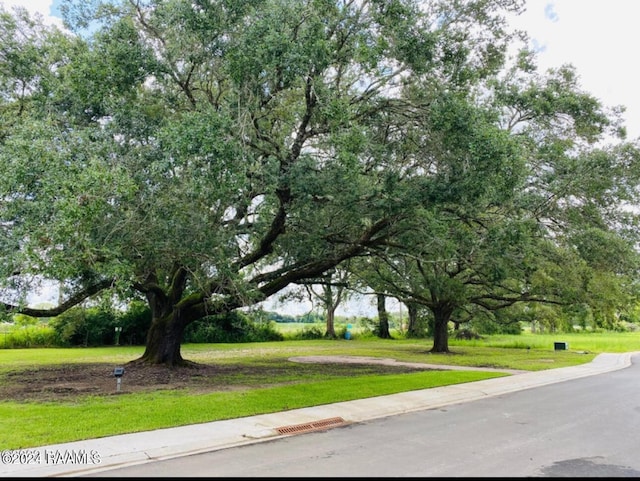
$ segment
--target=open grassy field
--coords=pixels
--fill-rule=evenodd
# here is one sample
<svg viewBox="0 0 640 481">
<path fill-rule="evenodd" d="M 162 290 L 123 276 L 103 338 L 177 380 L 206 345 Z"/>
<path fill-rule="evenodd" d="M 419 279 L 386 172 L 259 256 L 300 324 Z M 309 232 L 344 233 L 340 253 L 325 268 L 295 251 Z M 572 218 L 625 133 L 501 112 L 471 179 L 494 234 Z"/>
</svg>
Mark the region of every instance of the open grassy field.
<svg viewBox="0 0 640 481">
<path fill-rule="evenodd" d="M 18 449 L 126 433 L 233 418 L 479 380 L 508 374 L 490 371 L 447 371 L 432 369 L 417 369 L 361 364 L 305 364 L 289 361 L 294 356 L 364 356 L 416 363 L 439 364 L 537 371 L 580 364 L 591 361 L 600 352 L 640 352 L 640 333 L 584 333 L 580 334 L 526 334 L 515 336 L 491 336 L 475 341 L 450 340 L 450 354 L 430 354 L 431 340 L 375 339 L 292 341 L 244 344 L 191 344 L 183 346 L 183 357 L 201 365 L 203 369 L 156 370 L 152 372 L 136 372 L 126 365 L 141 355 L 144 348 L 127 346 L 94 348 L 0 350 L 0 449 Z M 121 391 L 117 391 L 112 373 L 115 366 L 126 366 Z M 554 342 L 568 342 L 569 350 L 554 351 Z"/>
</svg>

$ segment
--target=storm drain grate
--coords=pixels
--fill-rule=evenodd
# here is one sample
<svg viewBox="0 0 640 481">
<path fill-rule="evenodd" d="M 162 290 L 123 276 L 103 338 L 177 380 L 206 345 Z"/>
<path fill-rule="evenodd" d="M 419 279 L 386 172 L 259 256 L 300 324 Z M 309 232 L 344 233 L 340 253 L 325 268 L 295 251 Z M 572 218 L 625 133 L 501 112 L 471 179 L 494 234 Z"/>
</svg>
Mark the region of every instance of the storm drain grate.
<svg viewBox="0 0 640 481">
<path fill-rule="evenodd" d="M 281 427 L 276 429 L 279 434 L 294 434 L 303 432 L 307 432 L 340 425 L 346 422 L 343 418 L 339 417 L 335 417 L 322 420 L 306 423 Z"/>
</svg>

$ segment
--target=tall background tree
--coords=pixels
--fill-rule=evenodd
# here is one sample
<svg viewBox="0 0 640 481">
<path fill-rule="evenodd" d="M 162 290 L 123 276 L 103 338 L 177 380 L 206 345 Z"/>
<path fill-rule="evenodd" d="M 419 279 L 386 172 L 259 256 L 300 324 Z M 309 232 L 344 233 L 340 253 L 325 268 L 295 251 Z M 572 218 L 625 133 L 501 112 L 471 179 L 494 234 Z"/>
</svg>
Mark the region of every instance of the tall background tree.
<svg viewBox="0 0 640 481">
<path fill-rule="evenodd" d="M 311 311 L 315 310 L 315 305 L 319 306 L 323 313 L 326 327 L 324 337 L 335 340 L 338 336 L 335 329 L 336 312 L 339 306 L 349 299 L 353 292 L 350 282 L 351 274 L 348 269 L 350 258 L 338 267 L 326 271 L 321 276 L 301 280 L 285 292 L 279 296 L 279 300 L 285 302 L 299 302 L 310 301 L 312 305 Z"/>
<path fill-rule="evenodd" d="M 508 163 L 514 170 L 488 189 L 487 179 L 469 177 L 455 202 L 425 210 L 414 218 L 415 226 L 403 232 L 397 245 L 387 251 L 372 274 L 387 291 L 429 309 L 433 316 L 433 352 L 448 352 L 448 323 L 473 307 L 492 312 L 523 302 L 563 306 L 589 305 L 611 319 L 613 312 L 623 310 L 635 298 L 638 263 L 637 210 L 628 207 L 638 204 L 638 146 L 613 139 L 625 137 L 616 110 L 608 110 L 594 98 L 580 89 L 575 71 L 569 66 L 540 75 L 526 52 L 522 52 L 514 68 L 488 81 L 472 103 L 480 114 L 463 116 L 474 124 L 466 129 L 460 121 L 455 127 L 461 143 L 471 142 L 455 155 L 464 162 L 464 152 L 471 152 L 477 140 L 512 144 L 513 156 L 522 164 Z M 464 202 L 466 193 L 478 188 L 478 183 L 486 187 L 469 202 Z M 449 108 L 446 112 L 450 116 L 456 110 Z"/>
</svg>

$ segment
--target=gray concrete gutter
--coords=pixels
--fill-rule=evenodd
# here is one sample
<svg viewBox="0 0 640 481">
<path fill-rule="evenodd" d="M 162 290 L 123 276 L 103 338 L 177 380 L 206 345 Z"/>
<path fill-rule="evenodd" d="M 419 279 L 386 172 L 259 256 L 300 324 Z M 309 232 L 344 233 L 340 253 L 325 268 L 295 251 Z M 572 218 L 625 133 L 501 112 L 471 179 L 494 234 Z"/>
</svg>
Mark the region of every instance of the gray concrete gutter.
<svg viewBox="0 0 640 481">
<path fill-rule="evenodd" d="M 577 366 L 516 374 L 498 378 L 325 405 L 235 419 L 150 431 L 26 449 L 22 452 L 2 451 L 0 477 L 73 477 L 120 467 L 223 449 L 301 433 L 410 412 L 470 401 L 616 370 L 629 367 L 633 353 L 600 354 L 592 362 Z"/>
</svg>

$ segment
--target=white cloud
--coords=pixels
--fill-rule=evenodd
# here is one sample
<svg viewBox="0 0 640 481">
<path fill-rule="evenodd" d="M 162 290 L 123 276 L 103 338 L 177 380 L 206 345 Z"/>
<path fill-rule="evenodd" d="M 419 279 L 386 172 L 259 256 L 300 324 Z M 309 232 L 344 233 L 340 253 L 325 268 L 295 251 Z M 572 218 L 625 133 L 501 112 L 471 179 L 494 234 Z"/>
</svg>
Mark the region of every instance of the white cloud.
<svg viewBox="0 0 640 481">
<path fill-rule="evenodd" d="M 62 27 L 62 22 L 60 18 L 51 16 L 50 12 L 53 4 L 53 0 L 0 0 L 0 4 L 7 10 L 11 10 L 15 6 L 25 7 L 30 13 L 39 13 L 49 22 Z"/>
</svg>

